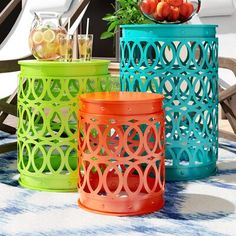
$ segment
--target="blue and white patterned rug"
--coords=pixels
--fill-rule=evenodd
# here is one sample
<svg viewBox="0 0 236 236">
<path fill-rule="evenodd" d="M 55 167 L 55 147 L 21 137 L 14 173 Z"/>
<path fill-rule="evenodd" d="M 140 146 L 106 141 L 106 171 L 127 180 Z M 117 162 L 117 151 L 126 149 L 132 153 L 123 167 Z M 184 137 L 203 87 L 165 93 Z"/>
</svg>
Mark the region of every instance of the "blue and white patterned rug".
<svg viewBox="0 0 236 236">
<path fill-rule="evenodd" d="M 21 188 L 18 184 L 17 180 L 19 176 L 16 169 L 16 152 L 9 153 L 0 155 L 0 236 L 14 235 L 21 236 L 37 236 L 42 235 L 46 236 L 75 235 L 97 235 L 101 236 L 112 235 L 135 235 L 139 236 L 144 235 L 172 235 L 193 236 L 198 235 L 202 236 L 214 235 L 212 236 L 236 235 L 236 143 L 224 142 L 221 140 L 220 146 L 227 149 L 220 148 L 219 152 L 218 173 L 211 178 L 199 181 L 171 183 L 167 183 L 165 196 L 166 202 L 164 209 L 158 212 L 140 217 L 120 217 L 106 216 L 89 213 L 83 210 L 78 208 L 77 203 L 78 193 L 53 193 L 33 191 Z M 9 142 L 15 138 L 9 137 L 0 133 L 0 143 L 5 142 Z"/>
</svg>

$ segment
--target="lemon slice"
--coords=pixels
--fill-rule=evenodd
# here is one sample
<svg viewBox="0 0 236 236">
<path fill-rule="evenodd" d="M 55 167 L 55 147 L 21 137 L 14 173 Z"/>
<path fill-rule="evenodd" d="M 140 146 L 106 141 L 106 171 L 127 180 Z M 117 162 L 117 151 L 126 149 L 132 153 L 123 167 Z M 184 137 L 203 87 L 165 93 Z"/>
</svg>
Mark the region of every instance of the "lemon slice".
<svg viewBox="0 0 236 236">
<path fill-rule="evenodd" d="M 38 45 L 38 46 L 34 48 L 36 55 L 37 58 L 40 59 L 44 58 L 45 56 L 45 51 L 43 46 L 42 45 Z"/>
<path fill-rule="evenodd" d="M 40 31 L 36 31 L 33 33 L 32 40 L 35 44 L 38 44 L 42 43 L 43 39 L 43 33 Z"/>
<path fill-rule="evenodd" d="M 50 43 L 54 41 L 56 36 L 55 35 L 54 31 L 50 29 L 47 29 L 47 30 L 43 32 L 43 37 L 44 41 L 49 42 Z"/>
</svg>

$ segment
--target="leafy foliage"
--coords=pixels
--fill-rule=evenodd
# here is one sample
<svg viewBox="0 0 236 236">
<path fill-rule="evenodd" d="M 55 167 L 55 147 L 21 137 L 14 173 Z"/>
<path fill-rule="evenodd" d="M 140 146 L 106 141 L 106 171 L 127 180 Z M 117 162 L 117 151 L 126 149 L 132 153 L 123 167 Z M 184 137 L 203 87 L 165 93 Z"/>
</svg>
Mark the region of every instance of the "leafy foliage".
<svg viewBox="0 0 236 236">
<path fill-rule="evenodd" d="M 102 20 L 107 21 L 107 25 L 108 25 L 107 31 L 103 32 L 100 38 L 105 39 L 110 38 L 114 36 L 118 29 L 119 25 L 126 24 L 147 24 L 152 22 L 143 16 L 138 7 L 138 0 L 117 0 L 117 1 L 119 8 L 116 10 L 114 5 L 115 12 L 112 14 L 107 14 Z"/>
</svg>

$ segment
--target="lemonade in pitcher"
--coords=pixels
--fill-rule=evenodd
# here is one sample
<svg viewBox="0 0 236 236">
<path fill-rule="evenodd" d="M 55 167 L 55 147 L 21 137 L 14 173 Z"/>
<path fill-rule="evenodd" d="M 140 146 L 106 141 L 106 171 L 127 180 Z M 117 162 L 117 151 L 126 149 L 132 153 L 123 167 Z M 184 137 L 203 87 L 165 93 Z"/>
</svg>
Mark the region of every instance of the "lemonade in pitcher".
<svg viewBox="0 0 236 236">
<path fill-rule="evenodd" d="M 34 57 L 39 60 L 57 60 L 63 57 L 61 47 L 61 39 L 66 37 L 67 33 L 66 29 L 60 25 L 59 20 L 59 15 L 54 13 L 44 13 L 36 14 L 35 12 L 35 18 L 32 25 L 31 31 L 29 37 L 29 46 Z"/>
</svg>

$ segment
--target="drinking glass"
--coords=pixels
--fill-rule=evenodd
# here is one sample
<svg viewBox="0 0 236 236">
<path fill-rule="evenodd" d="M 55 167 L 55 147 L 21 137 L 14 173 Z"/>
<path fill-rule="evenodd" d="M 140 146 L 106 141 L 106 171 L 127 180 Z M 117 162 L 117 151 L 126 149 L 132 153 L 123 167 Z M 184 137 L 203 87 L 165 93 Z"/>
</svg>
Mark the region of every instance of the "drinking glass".
<svg viewBox="0 0 236 236">
<path fill-rule="evenodd" d="M 61 61 L 65 61 L 69 62 L 72 61 L 72 57 L 73 41 L 73 35 L 68 35 L 68 34 L 66 35 L 62 35 L 59 40 L 60 44 L 59 42 L 59 47 L 60 57 Z"/>
<path fill-rule="evenodd" d="M 79 59 L 82 61 L 90 61 L 92 57 L 93 38 L 93 35 L 91 34 L 85 35 L 87 34 L 81 34 L 79 35 L 78 36 L 78 43 L 79 55 Z"/>
</svg>

